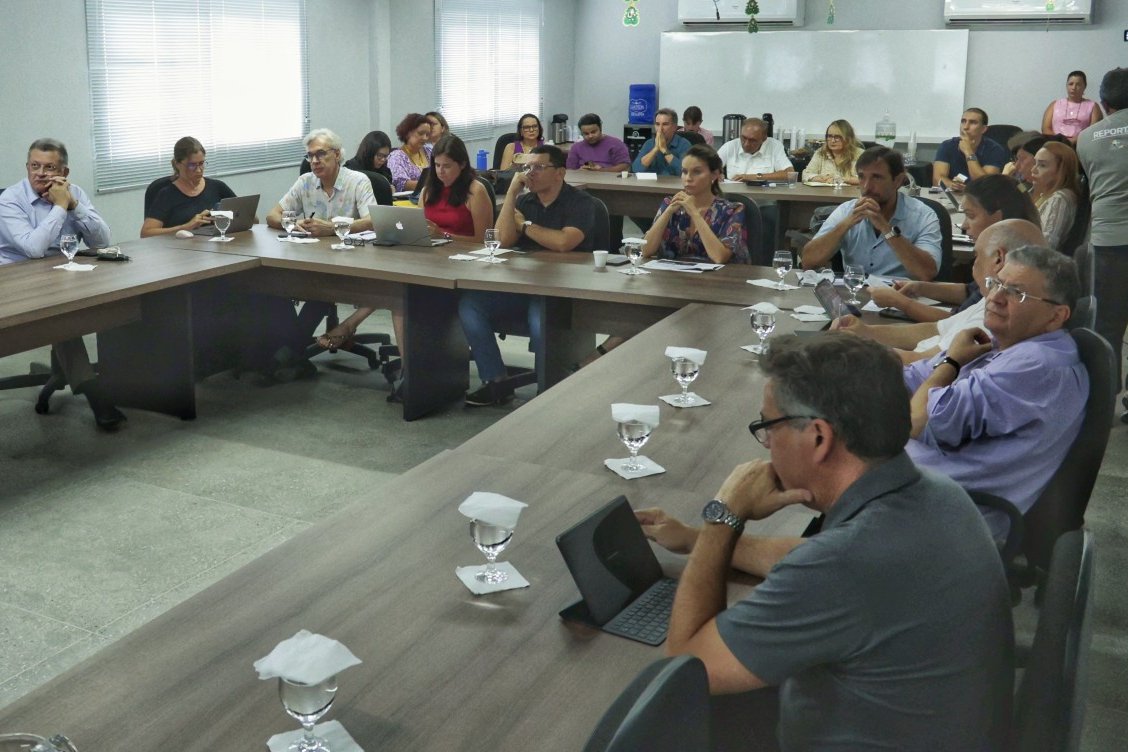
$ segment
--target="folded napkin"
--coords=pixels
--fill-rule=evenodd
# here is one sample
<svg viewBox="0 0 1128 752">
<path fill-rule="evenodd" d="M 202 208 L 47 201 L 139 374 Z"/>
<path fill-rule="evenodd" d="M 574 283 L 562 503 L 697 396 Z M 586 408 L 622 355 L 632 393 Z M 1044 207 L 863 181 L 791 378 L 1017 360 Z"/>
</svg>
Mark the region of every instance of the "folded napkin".
<svg viewBox="0 0 1128 752">
<path fill-rule="evenodd" d="M 476 575 L 485 569 L 485 565 L 456 567 L 456 575 L 471 592 L 478 595 L 507 590 L 529 587 L 529 583 L 509 561 L 495 563 L 496 570 L 506 573 L 507 577 L 504 581 L 495 583 L 484 582 L 477 579 Z"/>
<path fill-rule="evenodd" d="M 681 393 L 662 396 L 658 398 L 676 408 L 689 408 L 707 406 L 713 403 L 691 391 L 686 393 L 689 400 L 689 404 L 684 404 L 680 403 Z"/>
<path fill-rule="evenodd" d="M 655 173 L 642 172 L 644 173 L 635 173 L 635 177 L 639 180 L 647 180 L 656 181 L 659 176 Z"/>
<path fill-rule="evenodd" d="M 705 362 L 707 352 L 703 350 L 691 348 L 668 346 L 665 351 L 665 356 L 671 359 L 684 358 L 693 362 L 700 366 Z"/>
<path fill-rule="evenodd" d="M 617 422 L 637 421 L 656 428 L 659 424 L 660 409 L 658 405 L 646 405 L 626 403 L 612 403 L 611 408 L 613 420 Z"/>
<path fill-rule="evenodd" d="M 779 312 L 780 308 L 769 302 L 761 302 L 754 305 L 746 307 L 741 310 L 749 310 L 761 313 L 775 314 Z"/>
<path fill-rule="evenodd" d="M 69 262 L 69 264 L 64 264 L 55 266 L 52 268 L 70 271 L 81 271 L 83 272 L 90 271 L 96 268 L 96 265 L 92 264 L 81 264 L 74 262 Z"/>
<path fill-rule="evenodd" d="M 802 322 L 808 323 L 817 322 L 825 322 L 830 320 L 828 316 L 824 313 L 815 314 L 797 313 L 792 313 L 791 317 Z"/>
<path fill-rule="evenodd" d="M 489 250 L 485 248 L 476 250 L 469 251 L 470 254 L 482 256 L 489 256 Z M 493 252 L 496 255 L 515 252 L 512 249 L 499 248 Z"/>
<path fill-rule="evenodd" d="M 210 217 L 217 217 L 221 216 L 229 219 L 233 219 L 234 215 L 233 211 L 229 210 L 210 210 Z"/>
<path fill-rule="evenodd" d="M 825 315 L 825 311 L 821 306 L 811 305 L 799 305 L 793 309 L 795 313 L 814 315 Z"/>
<path fill-rule="evenodd" d="M 750 284 L 778 291 L 795 290 L 800 288 L 794 285 L 784 284 L 781 286 L 776 282 L 766 279 L 750 279 L 746 281 Z"/>
<path fill-rule="evenodd" d="M 290 237 L 282 236 L 278 238 L 279 242 L 287 242 L 300 244 L 309 243 L 315 243 L 319 242 L 317 238 L 313 237 L 300 237 L 294 236 Z"/>
<path fill-rule="evenodd" d="M 332 752 L 365 752 L 338 720 L 333 720 L 313 726 L 313 733 L 324 740 Z M 304 735 L 304 730 L 298 730 L 277 734 L 271 737 L 267 742 L 268 748 L 271 752 L 288 752 Z"/>
<path fill-rule="evenodd" d="M 871 299 L 864 304 L 861 309 L 862 311 L 875 312 L 879 312 L 882 310 L 882 306 L 879 305 Z"/>
<path fill-rule="evenodd" d="M 624 470 L 622 466 L 630 460 L 626 459 L 606 459 L 604 463 L 606 467 L 624 479 L 632 479 L 645 477 L 656 474 L 664 473 L 665 469 L 652 460 L 645 456 L 640 455 L 636 459 L 643 469 L 635 471 L 630 471 Z"/>
<path fill-rule="evenodd" d="M 451 260 L 462 261 L 472 261 L 479 260 L 480 257 L 475 256 L 466 254 L 459 253 L 452 255 L 447 258 Z"/>
<path fill-rule="evenodd" d="M 635 272 L 631 271 L 630 267 L 623 267 L 616 269 L 616 271 L 623 274 L 634 275 L 640 274 L 643 275 L 649 275 L 650 272 L 640 268 Z"/>
<path fill-rule="evenodd" d="M 290 638 L 281 642 L 266 656 L 254 662 L 254 667 L 262 680 L 280 677 L 290 681 L 305 684 L 317 684 L 362 661 L 338 641 L 303 629 Z"/>
<path fill-rule="evenodd" d="M 527 504 L 496 493 L 488 492 L 474 492 L 459 505 L 458 511 L 468 518 L 509 529 L 515 528 L 520 514 Z"/>
<path fill-rule="evenodd" d="M 499 257 L 495 257 L 494 261 L 490 261 L 488 256 L 471 256 L 472 260 L 489 263 L 496 263 L 505 262 L 509 260 L 504 258 Z"/>
<path fill-rule="evenodd" d="M 699 273 L 707 271 L 715 271 L 724 268 L 724 264 L 718 264 L 710 262 L 688 262 L 665 259 L 654 259 L 644 264 L 642 268 L 664 271 Z"/>
</svg>

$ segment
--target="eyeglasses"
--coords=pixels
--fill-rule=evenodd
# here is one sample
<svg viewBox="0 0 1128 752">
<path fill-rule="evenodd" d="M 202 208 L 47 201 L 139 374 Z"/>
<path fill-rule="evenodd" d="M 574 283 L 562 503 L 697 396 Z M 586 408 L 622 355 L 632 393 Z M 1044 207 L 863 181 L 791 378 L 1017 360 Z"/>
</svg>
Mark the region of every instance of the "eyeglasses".
<svg viewBox="0 0 1128 752">
<path fill-rule="evenodd" d="M 525 167 L 524 171 L 525 173 L 538 174 L 547 169 L 555 169 L 555 166 L 550 164 L 530 164 Z"/>
<path fill-rule="evenodd" d="M 1008 285 L 1003 283 L 994 277 L 985 277 L 985 286 L 987 295 L 991 295 L 995 290 L 999 290 L 1008 301 L 1012 301 L 1017 303 L 1021 303 L 1028 299 L 1038 300 L 1053 305 L 1064 305 L 1066 304 L 1047 298 L 1039 297 L 1026 292 L 1012 285 Z"/>
<path fill-rule="evenodd" d="M 805 415 L 787 415 L 772 419 L 755 421 L 749 424 L 748 428 L 750 432 L 759 443 L 766 447 L 769 443 L 770 435 L 768 429 L 776 425 L 787 421 L 796 420 L 810 420 L 819 419 L 819 416 Z"/>
<path fill-rule="evenodd" d="M 203 170 L 206 164 L 206 159 L 205 161 L 193 162 L 185 162 L 184 165 L 187 170 L 192 171 Z"/>
<path fill-rule="evenodd" d="M 541 127 L 535 124 L 530 125 L 522 125 L 519 130 L 526 131 L 539 131 Z"/>
<path fill-rule="evenodd" d="M 311 162 L 316 161 L 324 161 L 329 154 L 336 153 L 336 149 L 332 150 L 319 150 L 315 152 L 307 152 L 304 157 Z"/>
<path fill-rule="evenodd" d="M 30 172 L 39 173 L 53 174 L 61 171 L 61 166 L 53 163 L 42 164 L 37 162 L 32 162 L 25 165 Z"/>
<path fill-rule="evenodd" d="M 386 161 L 389 157 L 391 152 L 386 152 L 380 151 L 382 152 L 377 152 L 374 156 L 375 160 Z"/>
<path fill-rule="evenodd" d="M 825 135 L 826 140 L 840 140 L 838 141 L 844 140 L 844 136 L 839 134 L 829 134 L 829 133 Z"/>
</svg>

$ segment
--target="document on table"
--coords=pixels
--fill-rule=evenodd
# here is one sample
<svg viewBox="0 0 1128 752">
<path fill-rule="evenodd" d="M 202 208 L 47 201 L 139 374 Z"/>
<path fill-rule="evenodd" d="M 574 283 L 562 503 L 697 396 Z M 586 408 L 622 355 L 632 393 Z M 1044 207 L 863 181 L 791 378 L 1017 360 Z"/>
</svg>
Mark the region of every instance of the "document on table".
<svg viewBox="0 0 1128 752">
<path fill-rule="evenodd" d="M 688 262 L 664 259 L 654 259 L 643 265 L 644 269 L 684 272 L 700 273 L 706 271 L 714 271 L 723 268 L 724 264 L 719 264 L 707 262 Z"/>
</svg>

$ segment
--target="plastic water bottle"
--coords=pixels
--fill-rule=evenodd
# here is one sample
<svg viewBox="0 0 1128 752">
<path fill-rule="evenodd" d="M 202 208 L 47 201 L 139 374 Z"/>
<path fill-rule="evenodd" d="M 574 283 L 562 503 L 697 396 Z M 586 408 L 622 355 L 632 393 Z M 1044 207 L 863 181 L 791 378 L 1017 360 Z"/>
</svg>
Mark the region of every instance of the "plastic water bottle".
<svg viewBox="0 0 1128 752">
<path fill-rule="evenodd" d="M 488 159 L 489 153 L 486 149 L 481 149 L 477 152 L 476 165 L 476 170 L 483 171 L 488 169 Z"/>
<path fill-rule="evenodd" d="M 904 156 L 904 165 L 916 165 L 917 137 L 914 129 L 910 134 L 905 155 Z"/>
<path fill-rule="evenodd" d="M 896 137 L 896 124 L 892 119 L 890 113 L 886 112 L 882 120 L 878 121 L 875 128 L 875 140 L 879 145 L 894 148 Z"/>
</svg>

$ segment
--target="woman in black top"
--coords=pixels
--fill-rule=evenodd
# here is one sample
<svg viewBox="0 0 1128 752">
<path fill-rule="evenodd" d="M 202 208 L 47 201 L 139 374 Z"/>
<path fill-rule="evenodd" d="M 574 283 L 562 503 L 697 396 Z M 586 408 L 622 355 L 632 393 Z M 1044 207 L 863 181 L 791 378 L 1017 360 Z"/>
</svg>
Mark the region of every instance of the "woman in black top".
<svg viewBox="0 0 1128 752">
<path fill-rule="evenodd" d="M 206 152 L 200 141 L 192 137 L 183 137 L 175 143 L 172 164 L 174 171 L 173 181 L 158 192 L 150 206 L 141 229 L 141 237 L 175 233 L 180 230 L 192 230 L 211 223 L 210 210 L 222 199 L 237 195 L 224 183 L 216 179 L 204 179 L 204 172 Z"/>
<path fill-rule="evenodd" d="M 355 155 L 344 163 L 345 167 L 355 170 L 369 172 L 375 172 L 383 176 L 391 183 L 393 175 L 387 165 L 387 161 L 393 146 L 388 135 L 382 131 L 376 130 L 368 133 L 362 140 L 358 147 Z"/>
</svg>

